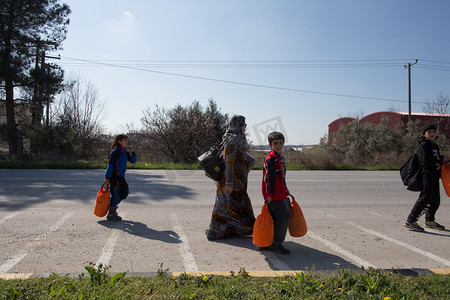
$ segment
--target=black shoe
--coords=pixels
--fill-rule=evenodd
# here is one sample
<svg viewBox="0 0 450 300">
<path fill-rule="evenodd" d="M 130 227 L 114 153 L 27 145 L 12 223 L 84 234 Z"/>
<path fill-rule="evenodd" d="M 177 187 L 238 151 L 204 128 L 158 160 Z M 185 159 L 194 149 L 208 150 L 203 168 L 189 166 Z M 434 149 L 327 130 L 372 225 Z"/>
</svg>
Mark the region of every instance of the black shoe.
<svg viewBox="0 0 450 300">
<path fill-rule="evenodd" d="M 412 231 L 423 232 L 424 232 L 424 228 L 422 228 L 419 224 L 418 226 L 417 222 L 413 222 L 405 221 L 404 226 L 410 230 Z"/>
<path fill-rule="evenodd" d="M 440 230 L 445 230 L 445 227 L 434 221 L 425 221 L 425 222 L 424 226 L 428 228 Z"/>
<path fill-rule="evenodd" d="M 118 207 L 114 207 L 110 206 L 109 209 L 108 215 L 107 216 L 107 220 L 114 221 L 120 221 L 123 219 L 118 215 L 117 210 Z"/>
<path fill-rule="evenodd" d="M 274 244 L 269 247 L 271 250 L 275 250 L 278 251 L 283 254 L 289 254 L 290 252 L 290 250 L 286 248 L 281 244 L 277 245 Z"/>
</svg>

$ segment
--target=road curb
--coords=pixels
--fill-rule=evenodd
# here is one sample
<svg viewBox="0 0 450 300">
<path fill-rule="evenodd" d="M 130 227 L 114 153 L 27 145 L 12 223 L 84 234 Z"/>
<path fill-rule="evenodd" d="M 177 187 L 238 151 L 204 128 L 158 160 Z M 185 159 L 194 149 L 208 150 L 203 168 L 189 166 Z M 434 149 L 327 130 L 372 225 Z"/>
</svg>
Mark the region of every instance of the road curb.
<svg viewBox="0 0 450 300">
<path fill-rule="evenodd" d="M 291 276 L 295 276 L 300 273 L 310 273 L 308 272 L 317 273 L 332 273 L 338 270 L 313 271 L 297 270 L 271 270 L 269 271 L 245 271 L 245 274 L 252 277 L 276 277 Z M 392 272 L 396 274 L 400 274 L 408 276 L 412 276 L 433 274 L 442 275 L 450 275 L 450 269 L 383 269 L 383 271 Z M 196 271 L 194 272 L 171 272 L 172 276 L 176 277 L 185 274 L 192 276 L 234 276 L 242 274 L 238 271 Z M 363 272 L 363 270 L 360 269 L 352 271 Z"/>
<path fill-rule="evenodd" d="M 24 280 L 29 279 L 35 275 L 35 273 L 7 273 L 5 274 L 0 274 L 0 280 Z"/>
<path fill-rule="evenodd" d="M 268 271 L 207 271 L 183 272 L 170 272 L 171 276 L 176 277 L 186 274 L 186 275 L 198 277 L 199 276 L 238 276 L 244 273 L 251 277 L 273 277 L 296 276 L 296 274 L 305 273 L 333 273 L 338 270 L 311 271 L 299 270 L 270 270 Z M 430 275 L 430 274 L 443 275 L 450 275 L 450 269 L 383 269 L 383 271 L 390 272 L 407 276 Z M 52 274 L 47 273 L 43 274 L 29 273 L 6 273 L 4 274 L 0 274 L 0 280 L 25 280 L 33 278 L 43 278 L 48 277 Z M 157 275 L 157 272 L 144 272 L 140 273 L 136 272 L 127 273 L 127 277 L 153 277 Z M 57 274 L 62 276 L 79 277 L 80 273 L 66 274 Z M 363 272 L 363 270 L 359 269 L 357 270 L 351 270 L 357 272 Z"/>
<path fill-rule="evenodd" d="M 171 276 L 176 277 L 186 274 L 186 275 L 198 277 L 199 276 L 238 276 L 244 273 L 251 277 L 274 277 L 295 276 L 300 273 L 332 273 L 338 270 L 311 271 L 299 270 L 270 270 L 268 271 L 207 271 L 183 272 L 170 272 Z M 383 271 L 390 272 L 407 276 L 430 275 L 430 274 L 443 275 L 450 275 L 450 269 L 383 269 Z M 48 277 L 52 274 L 47 273 L 43 274 L 29 273 L 6 273 L 4 274 L 0 274 L 0 280 L 25 280 L 33 278 L 43 278 Z M 144 272 L 140 273 L 136 272 L 127 273 L 127 277 L 153 277 L 157 275 L 157 272 Z M 66 274 L 57 274 L 62 276 L 77 277 L 81 274 L 77 273 L 71 274 L 64 273 Z M 359 269 L 351 271 L 362 272 L 364 271 Z"/>
</svg>

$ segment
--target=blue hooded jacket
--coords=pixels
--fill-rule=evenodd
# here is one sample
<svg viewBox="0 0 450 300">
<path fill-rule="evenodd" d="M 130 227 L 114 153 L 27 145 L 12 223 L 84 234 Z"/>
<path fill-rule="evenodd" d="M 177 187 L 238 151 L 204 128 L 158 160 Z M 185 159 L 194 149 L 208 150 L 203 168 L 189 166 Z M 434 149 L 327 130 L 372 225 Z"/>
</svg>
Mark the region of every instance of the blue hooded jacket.
<svg viewBox="0 0 450 300">
<path fill-rule="evenodd" d="M 126 150 L 128 149 L 115 148 L 110 154 L 109 160 L 105 174 L 106 179 L 110 179 L 111 177 L 120 176 L 124 176 L 127 168 L 127 161 L 134 164 L 137 160 L 137 156 L 135 152 L 131 153 Z"/>
</svg>

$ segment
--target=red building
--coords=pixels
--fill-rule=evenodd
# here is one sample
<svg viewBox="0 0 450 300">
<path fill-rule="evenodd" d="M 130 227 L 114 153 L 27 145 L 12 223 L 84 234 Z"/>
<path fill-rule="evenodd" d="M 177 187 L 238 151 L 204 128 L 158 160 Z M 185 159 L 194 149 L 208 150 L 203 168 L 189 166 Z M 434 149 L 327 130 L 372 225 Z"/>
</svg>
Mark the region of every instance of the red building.
<svg viewBox="0 0 450 300">
<path fill-rule="evenodd" d="M 373 113 L 362 118 L 358 118 L 346 117 L 340 118 L 330 123 L 328 126 L 329 127 L 328 134 L 330 137 L 333 133 L 337 132 L 340 126 L 346 125 L 353 121 L 366 122 L 376 124 L 380 124 L 383 119 L 388 118 L 392 127 L 398 124 L 407 124 L 408 120 L 408 113 L 387 111 Z M 438 129 L 440 133 L 443 133 L 447 138 L 450 137 L 450 114 L 435 114 L 415 113 L 411 113 L 411 120 L 415 121 L 419 120 L 422 125 L 430 123 L 437 125 L 439 123 Z"/>
</svg>

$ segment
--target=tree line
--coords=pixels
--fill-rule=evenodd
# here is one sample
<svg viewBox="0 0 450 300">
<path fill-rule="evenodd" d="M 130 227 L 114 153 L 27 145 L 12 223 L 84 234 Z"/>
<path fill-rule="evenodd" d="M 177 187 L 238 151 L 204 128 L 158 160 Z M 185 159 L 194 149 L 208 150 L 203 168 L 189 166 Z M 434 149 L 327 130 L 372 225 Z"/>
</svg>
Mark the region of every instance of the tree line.
<svg viewBox="0 0 450 300">
<path fill-rule="evenodd" d="M 1 139 L 8 143 L 9 156 L 21 156 L 23 148 L 30 154 L 38 158 L 85 159 L 96 159 L 108 153 L 111 136 L 106 135 L 101 123 L 104 113 L 105 102 L 100 101 L 94 84 L 81 76 L 65 79 L 63 71 L 47 53 L 61 49 L 66 36 L 71 11 L 68 5 L 55 0 L 0 0 L 0 98 L 4 104 L 6 115 L 6 123 L 0 126 Z M 197 100 L 185 107 L 179 105 L 170 109 L 161 106 L 145 109 L 142 118 L 142 129 L 128 132 L 135 143 L 145 145 L 144 149 L 151 149 L 148 154 L 149 159 L 169 160 L 175 162 L 194 162 L 199 155 L 214 144 L 219 142 L 227 124 L 228 116 L 222 113 L 214 101 L 210 100 L 207 107 L 203 108 Z"/>
<path fill-rule="evenodd" d="M 61 49 L 67 33 L 70 11 L 69 6 L 56 0 L 0 0 L 0 98 L 5 105 L 6 124 L 0 125 L 0 139 L 7 142 L 10 156 L 20 156 L 24 147 L 29 154 L 40 158 L 85 159 L 100 159 L 108 154 L 111 137 L 106 134 L 102 125 L 105 103 L 100 100 L 94 84 L 81 76 L 65 78 L 64 70 L 47 53 Z M 213 145 L 219 143 L 226 128 L 229 116 L 221 111 L 214 100 L 210 99 L 204 108 L 197 100 L 186 106 L 179 105 L 169 108 L 157 105 L 146 109 L 142 113 L 140 130 L 128 126 L 124 128 L 130 140 L 146 161 L 159 162 L 191 163 L 196 161 L 197 157 Z M 309 168 L 331 165 L 346 164 L 359 165 L 396 164 L 415 149 L 420 131 L 420 123 L 411 122 L 407 125 L 393 125 L 386 119 L 378 125 L 356 122 L 341 127 L 335 135 L 323 138 L 319 146 L 296 156 L 293 161 Z M 447 113 L 450 102 L 448 95 L 439 94 L 437 98 L 424 107 L 424 112 L 441 116 Z M 448 150 L 447 138 L 443 135 L 438 141 L 444 151 Z M 18 111 L 18 107 L 26 108 Z"/>
</svg>

